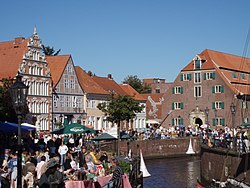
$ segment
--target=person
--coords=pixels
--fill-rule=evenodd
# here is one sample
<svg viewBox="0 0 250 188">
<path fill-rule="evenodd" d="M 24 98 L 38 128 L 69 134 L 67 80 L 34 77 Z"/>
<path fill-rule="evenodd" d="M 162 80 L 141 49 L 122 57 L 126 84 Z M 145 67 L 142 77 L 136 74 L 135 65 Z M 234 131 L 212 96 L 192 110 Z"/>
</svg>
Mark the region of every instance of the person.
<svg viewBox="0 0 250 188">
<path fill-rule="evenodd" d="M 96 165 L 100 165 L 101 163 L 101 161 L 97 159 L 97 157 L 96 156 L 99 150 L 93 147 L 91 147 L 91 152 L 89 153 L 92 158 L 94 164 Z"/>
<path fill-rule="evenodd" d="M 41 176 L 46 170 L 46 168 L 45 168 L 47 165 L 45 161 L 46 161 L 46 157 L 44 155 L 43 157 L 42 155 L 41 160 L 37 165 L 35 171 L 36 169 L 37 175 L 37 180 L 40 180 Z"/>
<path fill-rule="evenodd" d="M 105 188 L 118 188 L 122 187 L 122 175 L 124 174 L 122 169 L 118 164 L 118 159 L 116 158 L 112 158 L 111 161 L 113 172 L 112 178 L 110 180 L 104 187 Z"/>
<path fill-rule="evenodd" d="M 40 179 L 38 184 L 40 188 L 64 188 L 65 186 L 63 178 L 63 173 L 58 170 L 58 165 L 57 161 L 53 158 L 47 163 L 47 169 L 45 173 L 43 173 Z"/>
<path fill-rule="evenodd" d="M 8 162 L 8 169 L 10 176 L 10 182 L 11 186 L 9 187 L 14 188 L 16 187 L 17 179 L 17 153 L 14 151 L 12 151 L 10 155 L 11 159 Z"/>
<path fill-rule="evenodd" d="M 66 159 L 66 153 L 68 152 L 68 148 L 67 145 L 64 144 L 64 142 L 62 142 L 60 148 L 59 146 L 58 152 L 60 155 L 60 166 L 64 166 L 63 165 Z"/>
</svg>

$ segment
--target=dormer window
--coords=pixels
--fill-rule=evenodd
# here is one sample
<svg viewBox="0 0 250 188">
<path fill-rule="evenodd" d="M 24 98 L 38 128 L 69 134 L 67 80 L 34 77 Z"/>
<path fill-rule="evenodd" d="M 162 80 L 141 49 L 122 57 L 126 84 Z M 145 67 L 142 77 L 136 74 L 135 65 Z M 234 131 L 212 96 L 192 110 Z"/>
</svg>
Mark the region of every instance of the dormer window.
<svg viewBox="0 0 250 188">
<path fill-rule="evenodd" d="M 197 59 L 194 61 L 194 69 L 196 70 L 200 70 L 201 68 L 201 60 Z"/>
</svg>

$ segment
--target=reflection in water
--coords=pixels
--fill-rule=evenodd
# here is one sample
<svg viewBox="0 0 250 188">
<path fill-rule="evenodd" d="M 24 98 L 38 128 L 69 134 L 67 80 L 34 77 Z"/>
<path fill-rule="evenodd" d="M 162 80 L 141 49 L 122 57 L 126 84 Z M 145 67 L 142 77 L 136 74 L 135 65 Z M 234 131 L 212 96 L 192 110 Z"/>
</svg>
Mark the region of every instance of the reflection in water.
<svg viewBox="0 0 250 188">
<path fill-rule="evenodd" d="M 158 159 L 150 160 L 145 160 L 145 163 L 148 170 L 152 177 L 144 178 L 144 188 L 194 188 L 196 185 L 196 181 L 200 174 L 200 161 L 199 157 L 195 157 L 191 156 L 193 157 L 177 158 Z"/>
</svg>

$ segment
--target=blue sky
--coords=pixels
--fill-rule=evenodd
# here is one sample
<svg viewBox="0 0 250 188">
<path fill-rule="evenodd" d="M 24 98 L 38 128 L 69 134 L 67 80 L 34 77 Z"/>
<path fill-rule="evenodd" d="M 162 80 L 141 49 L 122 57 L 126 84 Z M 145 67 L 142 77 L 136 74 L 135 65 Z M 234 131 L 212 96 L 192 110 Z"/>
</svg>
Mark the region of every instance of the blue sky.
<svg viewBox="0 0 250 188">
<path fill-rule="evenodd" d="M 129 75 L 137 75 L 140 79 L 147 78 L 163 78 L 172 83 L 182 68 L 197 54 L 201 52 L 205 49 L 210 49 L 241 56 L 243 52 L 249 26 L 250 26 L 250 1 L 248 0 L 168 0 L 85 0 L 35 1 L 31 0 L 19 1 L 10 0 L 1 2 L 0 20 L 1 22 L 0 41 L 9 41 L 16 37 L 30 37 L 33 32 L 34 24 L 37 28 L 37 31 L 45 46 L 52 46 L 56 49 L 61 49 L 61 54 L 71 54 L 75 65 L 81 66 L 84 70 L 91 71 L 99 76 L 106 76 L 111 73 L 115 81 L 120 83 Z"/>
</svg>

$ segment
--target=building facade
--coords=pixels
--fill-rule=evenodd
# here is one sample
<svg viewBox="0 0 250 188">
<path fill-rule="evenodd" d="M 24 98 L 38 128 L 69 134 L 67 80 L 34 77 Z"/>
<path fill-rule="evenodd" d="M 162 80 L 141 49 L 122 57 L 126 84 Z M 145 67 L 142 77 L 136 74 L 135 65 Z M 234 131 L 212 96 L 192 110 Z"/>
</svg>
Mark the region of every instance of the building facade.
<svg viewBox="0 0 250 188">
<path fill-rule="evenodd" d="M 0 42 L 0 61 L 1 67 L 0 72 L 1 78 L 13 78 L 17 75 L 18 71 L 21 73 L 23 81 L 25 85 L 29 86 L 27 101 L 28 106 L 30 115 L 35 119 L 36 125 L 38 131 L 49 131 L 51 128 L 51 78 L 50 70 L 46 61 L 46 59 L 42 51 L 42 42 L 37 32 L 35 27 L 33 34 L 30 38 L 26 39 L 22 37 L 17 38 L 12 41 L 4 42 Z"/>
<path fill-rule="evenodd" d="M 71 55 L 60 55 L 58 56 L 47 56 L 46 58 L 50 68 L 53 82 L 52 103 L 53 103 L 52 107 L 53 125 L 53 130 L 57 129 L 65 125 L 72 123 L 78 123 L 83 124 L 84 118 L 85 109 L 84 102 L 85 98 L 85 94 L 80 85 L 75 68 Z"/>
<path fill-rule="evenodd" d="M 171 88 L 164 96 L 165 99 L 163 103 L 162 116 L 162 124 L 164 127 L 179 126 L 200 126 L 203 124 L 207 124 L 215 128 L 223 126 L 234 127 L 238 126 L 243 123 L 249 122 L 249 101 L 237 99 L 237 95 L 250 94 L 250 68 L 249 64 L 250 60 L 242 57 L 224 53 L 211 50 L 205 50 L 200 54 L 196 55 L 188 65 L 183 69 L 181 71 L 175 80 Z"/>
</svg>

